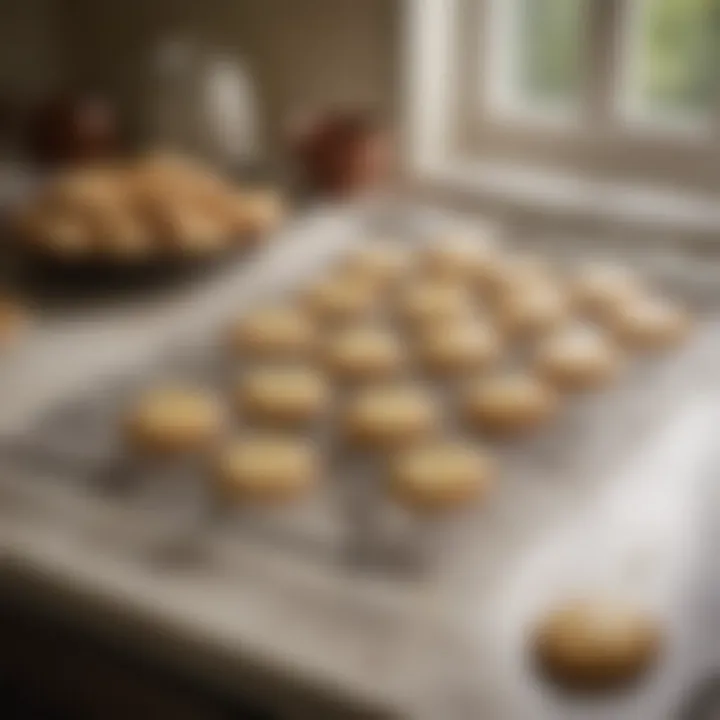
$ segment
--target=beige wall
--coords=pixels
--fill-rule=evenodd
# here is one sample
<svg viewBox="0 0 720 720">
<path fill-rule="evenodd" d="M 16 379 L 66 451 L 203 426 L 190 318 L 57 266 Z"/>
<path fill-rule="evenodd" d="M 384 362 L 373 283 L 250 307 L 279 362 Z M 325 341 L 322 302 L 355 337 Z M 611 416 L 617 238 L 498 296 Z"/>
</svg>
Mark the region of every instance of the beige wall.
<svg viewBox="0 0 720 720">
<path fill-rule="evenodd" d="M 52 88 L 57 83 L 62 81 L 64 70 L 57 13 L 58 7 L 55 0 L 4 0 L 0 5 L 0 91 L 12 93 L 21 99 L 32 99 Z"/>
<path fill-rule="evenodd" d="M 73 75 L 81 81 L 106 87 L 141 125 L 147 120 L 148 101 L 147 70 L 152 47 L 163 37 L 180 33 L 208 47 L 220 48 L 244 59 L 255 78 L 271 147 L 276 142 L 287 116 L 297 107 L 345 103 L 371 104 L 386 113 L 393 114 L 397 66 L 395 35 L 399 32 L 398 11 L 400 0 L 202 0 L 75 0 L 72 14 L 66 18 L 67 40 Z"/>
</svg>

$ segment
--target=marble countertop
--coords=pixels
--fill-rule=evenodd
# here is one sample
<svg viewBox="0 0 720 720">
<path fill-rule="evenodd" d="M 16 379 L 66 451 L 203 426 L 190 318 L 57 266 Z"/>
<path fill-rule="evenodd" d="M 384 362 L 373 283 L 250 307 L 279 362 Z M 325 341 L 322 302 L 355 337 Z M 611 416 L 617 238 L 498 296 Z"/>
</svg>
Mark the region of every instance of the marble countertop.
<svg viewBox="0 0 720 720">
<path fill-rule="evenodd" d="M 585 464 L 528 478 L 520 460 L 497 505 L 471 542 L 453 546 L 453 558 L 442 571 L 397 578 L 311 562 L 220 533 L 213 543 L 212 563 L 159 569 L 125 542 L 115 543 L 105 533 L 110 526 L 126 527 L 131 518 L 115 507 L 96 507 L 87 496 L 68 497 L 61 486 L 43 485 L 42 493 L 18 486 L 7 472 L 0 486 L 0 572 L 8 592 L 25 593 L 120 643 L 124 643 L 226 690 L 262 695 L 280 717 L 340 717 L 351 714 L 454 720 L 483 717 L 501 720 L 592 717 L 635 720 L 673 718 L 690 687 L 715 667 L 720 626 L 711 571 L 715 502 L 715 430 L 720 412 L 716 374 L 720 334 L 714 319 L 708 317 L 687 355 L 682 387 L 652 392 L 639 405 L 652 421 L 612 464 L 583 458 Z M 207 316 L 219 317 L 256 296 L 267 266 L 308 267 L 359 231 L 354 220 L 342 213 L 317 213 L 301 220 L 264 256 L 237 263 L 191 289 L 140 306 L 43 321 L 0 369 L 0 434 L 30 427 L 47 406 L 133 364 L 143 365 L 164 343 L 207 330 Z M 595 592 L 639 596 L 664 618 L 672 641 L 659 669 L 634 695 L 591 707 L 561 699 L 533 681 L 523 661 L 523 634 L 540 611 L 568 594 Z M 609 454 L 598 436 L 593 447 L 596 459 Z M 85 520 L 102 515 L 109 521 L 100 528 Z M 272 689 L 279 680 L 288 691 L 281 697 Z M 668 377 L 665 367 L 658 368 L 658 382 Z"/>
</svg>

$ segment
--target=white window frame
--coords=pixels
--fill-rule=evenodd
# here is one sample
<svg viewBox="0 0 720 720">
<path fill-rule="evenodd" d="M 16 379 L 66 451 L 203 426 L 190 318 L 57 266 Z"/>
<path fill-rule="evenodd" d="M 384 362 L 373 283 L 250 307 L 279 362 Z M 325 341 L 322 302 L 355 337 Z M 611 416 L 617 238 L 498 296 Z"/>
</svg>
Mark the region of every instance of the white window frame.
<svg viewBox="0 0 720 720">
<path fill-rule="evenodd" d="M 720 203 L 717 198 L 720 184 L 715 183 L 696 192 L 692 186 L 687 191 L 652 179 L 646 182 L 622 176 L 615 179 L 588 178 L 581 171 L 551 169 L 525 162 L 506 163 L 457 152 L 452 142 L 458 119 L 453 116 L 455 90 L 458 86 L 458 70 L 453 52 L 457 42 L 456 23 L 462 0 L 405 0 L 404 85 L 405 170 L 409 181 L 443 192 L 456 190 L 464 197 L 489 198 L 495 201 L 556 212 L 577 212 L 605 220 L 609 215 L 624 221 L 688 228 L 702 232 L 720 232 Z M 638 148 L 650 156 L 657 150 L 674 152 L 679 157 L 702 157 L 713 170 L 720 167 L 720 121 L 713 117 L 712 132 L 701 138 L 697 133 L 676 132 L 676 128 L 657 127 L 652 131 L 630 122 L 607 123 L 607 117 L 593 117 L 577 124 L 578 138 L 564 130 L 557 134 L 541 122 L 523 128 L 546 144 L 589 141 L 599 147 L 600 157 L 606 147 L 623 157 L 626 148 Z M 623 0 L 599 0 L 604 4 L 601 12 L 617 12 Z M 595 46 L 592 61 L 596 63 L 599 50 Z M 687 166 L 692 168 L 695 162 L 688 159 Z M 608 92 L 602 86 L 596 93 Z M 592 38 L 593 45 L 598 45 L 598 38 Z"/>
</svg>

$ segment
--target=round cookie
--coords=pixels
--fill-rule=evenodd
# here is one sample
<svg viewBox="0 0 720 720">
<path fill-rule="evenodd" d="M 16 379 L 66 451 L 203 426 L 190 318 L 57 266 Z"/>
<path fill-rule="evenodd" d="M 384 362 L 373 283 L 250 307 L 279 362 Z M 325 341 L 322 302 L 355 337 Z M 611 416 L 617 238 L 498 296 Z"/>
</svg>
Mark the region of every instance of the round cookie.
<svg viewBox="0 0 720 720">
<path fill-rule="evenodd" d="M 510 335 L 523 337 L 541 335 L 551 330 L 567 320 L 569 313 L 567 298 L 559 286 L 543 283 L 530 284 L 507 292 L 500 298 L 497 307 L 497 316 L 500 327 Z"/>
<path fill-rule="evenodd" d="M 502 351 L 502 341 L 497 331 L 487 323 L 460 320 L 442 324 L 426 333 L 420 340 L 419 353 L 426 367 L 434 373 L 448 375 L 486 368 L 499 359 Z"/>
<path fill-rule="evenodd" d="M 555 610 L 542 620 L 534 639 L 534 653 L 539 666 L 546 676 L 558 684 L 573 690 L 612 690 L 628 685 L 650 669 L 658 657 L 662 646 L 662 632 L 652 616 L 635 607 L 613 602 L 588 601 L 570 603 Z"/>
<path fill-rule="evenodd" d="M 621 266 L 602 263 L 588 263 L 580 268 L 570 283 L 571 291 L 574 300 L 581 310 L 594 317 L 603 317 L 608 313 L 622 307 L 626 302 L 631 302 L 643 292 L 642 282 L 629 270 Z"/>
<path fill-rule="evenodd" d="M 127 442 L 131 447 L 149 454 L 168 454 L 183 453 L 203 449 L 212 443 L 221 433 L 224 421 L 224 413 L 222 407 L 213 396 L 195 388 L 173 387 L 153 389 L 140 397 L 125 418 L 125 429 Z"/>
<path fill-rule="evenodd" d="M 317 335 L 316 327 L 306 313 L 289 306 L 277 306 L 263 309 L 241 319 L 233 324 L 230 329 L 230 345 L 236 354 L 257 357 L 276 357 L 282 359 L 292 356 L 304 356 L 312 352 L 316 345 Z"/>
<path fill-rule="evenodd" d="M 374 386 L 361 390 L 350 400 L 344 416 L 344 428 L 346 436 L 351 443 L 366 448 L 397 448 L 427 436 L 434 432 L 440 423 L 440 413 L 431 395 L 420 386 L 404 384 Z"/>
<path fill-rule="evenodd" d="M 377 327 L 350 327 L 341 331 L 329 341 L 325 356 L 328 368 L 336 376 L 346 380 L 357 380 L 378 379 L 397 374 L 406 363 L 406 353 L 402 342 L 392 333 Z"/>
<path fill-rule="evenodd" d="M 310 309 L 319 319 L 330 322 L 356 319 L 369 313 L 376 308 L 377 300 L 376 291 L 372 283 L 358 277 L 352 278 L 345 275 L 334 275 L 326 278 L 309 288 L 306 294 L 307 304 Z"/>
<path fill-rule="evenodd" d="M 320 480 L 323 470 L 319 453 L 310 441 L 276 435 L 259 435 L 234 440 L 220 451 L 215 468 L 220 490 L 228 499 L 238 502 L 253 502 L 268 503 L 289 501 L 309 491 Z"/>
<path fill-rule="evenodd" d="M 556 281 L 550 265 L 542 258 L 529 254 L 512 254 L 501 257 L 494 267 L 492 273 L 487 276 L 485 284 L 488 298 L 497 301 L 510 294 L 516 294 L 528 288 L 554 286 Z"/>
<path fill-rule="evenodd" d="M 421 280 L 403 289 L 398 299 L 400 313 L 417 329 L 424 330 L 434 327 L 438 324 L 458 318 L 466 318 L 472 315 L 472 298 L 464 287 L 455 283 Z"/>
<path fill-rule="evenodd" d="M 374 241 L 363 246 L 354 252 L 349 258 L 344 268 L 350 277 L 355 277 L 382 285 L 393 282 L 404 275 L 411 266 L 412 258 L 407 248 L 392 242 L 386 242 Z"/>
<path fill-rule="evenodd" d="M 242 377 L 238 383 L 235 393 L 236 403 L 239 409 L 250 419 L 269 423 L 286 424 L 307 423 L 320 417 L 327 411 L 331 400 L 331 391 L 322 374 L 309 368 L 295 367 L 291 368 L 275 367 L 255 369 Z"/>
<path fill-rule="evenodd" d="M 532 431 L 551 420 L 559 409 L 559 397 L 552 387 L 532 375 L 517 373 L 511 373 L 478 379 L 472 383 L 466 390 L 464 401 L 466 417 L 471 425 L 492 434 L 507 436 L 522 434 Z"/>
<path fill-rule="evenodd" d="M 622 364 L 621 354 L 613 342 L 600 330 L 583 326 L 565 328 L 547 337 L 541 342 L 536 354 L 535 365 L 538 374 L 560 389 L 570 391 L 580 391 L 596 389 L 605 385 L 617 376 Z"/>
<path fill-rule="evenodd" d="M 666 350 L 679 346 L 691 330 L 692 322 L 689 316 L 681 309 L 672 303 L 659 299 L 643 297 L 626 303 L 616 308 L 608 320 L 608 325 L 622 345 L 630 349 L 643 351 Z"/>
<path fill-rule="evenodd" d="M 482 500 L 491 488 L 495 474 L 494 464 L 487 454 L 470 445 L 457 442 L 440 441 L 409 448 L 393 459 L 390 469 L 391 490 L 399 502 L 413 509 L 427 512 L 448 510 L 466 505 L 472 502 Z"/>
<path fill-rule="evenodd" d="M 487 277 L 494 274 L 499 261 L 499 255 L 497 249 L 490 243 L 481 239 L 474 239 L 470 237 L 451 236 L 442 239 L 424 248 L 421 253 L 421 266 L 427 275 L 439 280 L 459 280 L 482 281 Z"/>
</svg>

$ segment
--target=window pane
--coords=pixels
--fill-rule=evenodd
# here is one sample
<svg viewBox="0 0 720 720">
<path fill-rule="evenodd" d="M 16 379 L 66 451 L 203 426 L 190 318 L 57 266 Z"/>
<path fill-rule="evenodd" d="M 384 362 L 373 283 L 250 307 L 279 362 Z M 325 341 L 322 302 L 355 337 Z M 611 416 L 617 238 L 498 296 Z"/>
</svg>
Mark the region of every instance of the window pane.
<svg viewBox="0 0 720 720">
<path fill-rule="evenodd" d="M 516 45 L 518 56 L 515 80 L 519 93 L 529 101 L 539 101 L 545 103 L 564 103 L 579 95 L 581 80 L 581 37 L 583 29 L 582 1 L 578 0 L 519 0 L 516 18 Z"/>
<path fill-rule="evenodd" d="M 634 37 L 636 64 L 633 104 L 643 113 L 666 115 L 697 115 L 709 110 L 713 103 L 716 85 L 717 46 L 720 41 L 720 3 L 716 0 L 636 0 L 639 8 L 636 17 Z"/>
<path fill-rule="evenodd" d="M 493 63 L 489 69 L 492 74 L 490 83 L 495 102 L 511 110 L 530 111 L 550 111 L 571 109 L 579 100 L 585 64 L 582 47 L 585 30 L 585 14 L 588 0 L 491 0 L 492 19 L 489 38 Z"/>
</svg>

